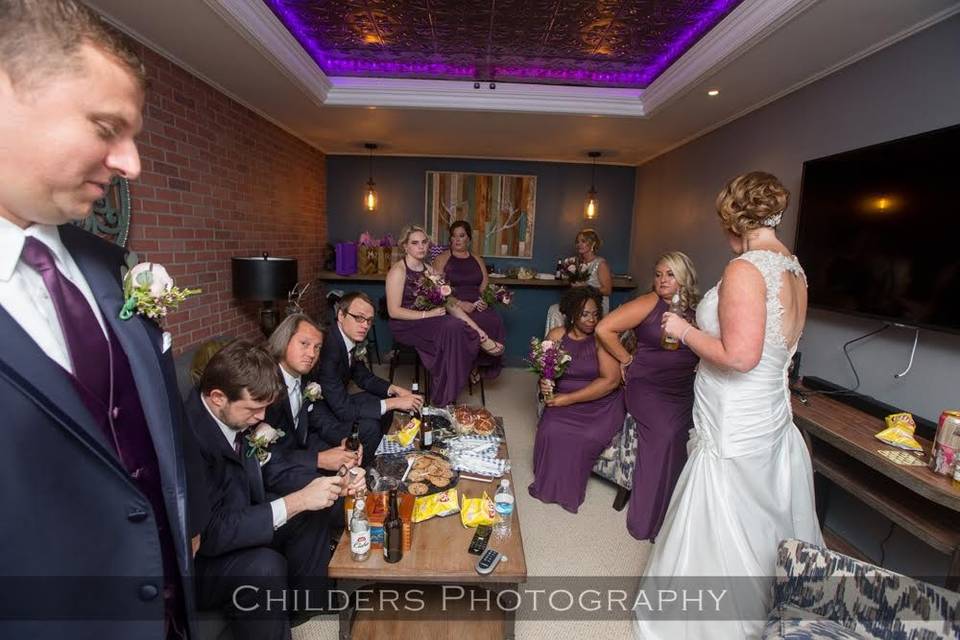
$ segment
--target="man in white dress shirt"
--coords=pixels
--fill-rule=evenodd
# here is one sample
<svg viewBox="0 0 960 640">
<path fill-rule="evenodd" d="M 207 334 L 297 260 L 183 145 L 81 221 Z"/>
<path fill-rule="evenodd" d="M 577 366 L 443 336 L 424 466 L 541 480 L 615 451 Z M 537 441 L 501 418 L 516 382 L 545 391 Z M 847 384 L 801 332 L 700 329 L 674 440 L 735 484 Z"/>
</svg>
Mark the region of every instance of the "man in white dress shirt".
<svg viewBox="0 0 960 640">
<path fill-rule="evenodd" d="M 117 175 L 135 180 L 141 169 L 134 137 L 141 129 L 146 73 L 138 56 L 88 8 L 74 0 L 0 0 L 0 336 L 0 407 L 4 407 L 0 467 L 13 482 L 0 483 L 0 533 L 5 557 L 1 574 L 11 576 L 79 576 L 87 582 L 66 578 L 45 579 L 40 593 L 32 593 L 28 583 L 8 584 L 0 604 L 0 637 L 65 638 L 138 637 L 158 640 L 186 636 L 193 588 L 181 424 L 172 358 L 157 324 L 140 316 L 121 321 L 123 249 L 68 223 L 85 219 Z M 125 582 L 108 576 L 142 576 Z M 93 589 L 98 598 L 79 597 Z"/>
</svg>

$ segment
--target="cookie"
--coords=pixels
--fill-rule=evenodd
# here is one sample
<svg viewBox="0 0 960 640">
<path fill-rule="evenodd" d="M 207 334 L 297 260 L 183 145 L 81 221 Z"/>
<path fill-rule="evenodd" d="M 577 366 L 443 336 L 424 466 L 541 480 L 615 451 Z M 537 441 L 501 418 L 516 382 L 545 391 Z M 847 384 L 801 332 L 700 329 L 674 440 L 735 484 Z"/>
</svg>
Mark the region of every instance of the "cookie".
<svg viewBox="0 0 960 640">
<path fill-rule="evenodd" d="M 421 496 L 426 494 L 429 490 L 428 485 L 421 482 L 415 482 L 408 484 L 407 489 L 410 494 L 416 496 Z"/>
<path fill-rule="evenodd" d="M 429 482 L 438 488 L 442 488 L 446 487 L 450 484 L 451 480 L 445 477 L 437 475 L 430 475 L 429 478 Z"/>
</svg>

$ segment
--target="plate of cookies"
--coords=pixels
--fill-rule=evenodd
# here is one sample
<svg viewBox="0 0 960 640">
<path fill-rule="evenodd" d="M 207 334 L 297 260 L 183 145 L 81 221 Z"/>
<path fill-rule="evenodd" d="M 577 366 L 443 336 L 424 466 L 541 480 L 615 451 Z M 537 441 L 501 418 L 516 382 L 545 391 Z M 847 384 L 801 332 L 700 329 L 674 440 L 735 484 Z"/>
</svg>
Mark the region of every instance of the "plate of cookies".
<svg viewBox="0 0 960 640">
<path fill-rule="evenodd" d="M 459 478 L 458 472 L 453 469 L 450 462 L 445 458 L 435 453 L 414 453 L 407 456 L 411 466 L 404 483 L 407 491 L 414 496 L 430 495 L 456 486 Z"/>
<path fill-rule="evenodd" d="M 477 408 L 466 405 L 458 405 L 452 409 L 451 413 L 455 421 L 458 433 L 462 435 L 494 435 L 497 430 L 497 423 L 495 418 L 491 412 L 485 408 Z"/>
</svg>

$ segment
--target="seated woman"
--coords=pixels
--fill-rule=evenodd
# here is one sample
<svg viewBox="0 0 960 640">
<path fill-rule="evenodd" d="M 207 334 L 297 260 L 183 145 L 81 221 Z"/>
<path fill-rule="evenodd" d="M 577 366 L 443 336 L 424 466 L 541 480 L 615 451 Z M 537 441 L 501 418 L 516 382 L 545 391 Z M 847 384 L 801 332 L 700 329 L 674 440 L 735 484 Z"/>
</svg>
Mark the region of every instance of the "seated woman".
<svg viewBox="0 0 960 640">
<path fill-rule="evenodd" d="M 596 231 L 586 227 L 578 233 L 575 240 L 576 256 L 579 262 L 587 271 L 590 277 L 584 282 L 574 282 L 570 285 L 576 287 L 591 286 L 597 289 L 602 296 L 602 309 L 604 313 L 609 313 L 609 296 L 612 291 L 612 275 L 606 260 L 596 254 L 601 245 L 601 239 Z M 564 326 L 565 322 L 559 305 L 555 304 L 548 308 L 546 323 L 545 334 L 555 328 Z"/>
<path fill-rule="evenodd" d="M 505 330 L 503 320 L 495 310 L 488 307 L 481 294 L 486 289 L 488 282 L 487 270 L 482 260 L 471 253 L 472 230 L 470 224 L 464 220 L 459 220 L 449 226 L 450 249 L 440 254 L 434 261 L 432 266 L 438 272 L 443 273 L 451 286 L 458 305 L 492 340 L 502 343 L 505 337 Z M 496 378 L 502 368 L 502 354 L 492 354 L 484 352 L 479 355 L 477 362 L 481 374 L 488 379 Z"/>
<path fill-rule="evenodd" d="M 400 234 L 399 243 L 404 250 L 404 258 L 392 266 L 386 278 L 387 307 L 390 318 L 389 326 L 395 340 L 416 348 L 423 364 L 432 375 L 431 404 L 442 406 L 453 403 L 461 390 L 465 387 L 480 349 L 497 356 L 503 352 L 503 345 L 489 338 L 451 298 L 447 305 L 428 310 L 416 310 L 414 306 L 418 282 L 424 274 L 434 272 L 424 261 L 429 247 L 429 239 L 423 228 L 413 225 L 405 228 Z"/>
<path fill-rule="evenodd" d="M 625 385 L 625 400 L 627 408 L 636 421 L 637 457 L 627 518 L 627 527 L 630 534 L 640 540 L 653 540 L 658 533 L 680 473 L 686 461 L 688 433 L 693 427 L 692 414 L 695 371 L 699 358 L 688 348 L 677 341 L 675 349 L 665 349 L 661 343 L 661 319 L 674 295 L 678 295 L 685 317 L 692 319 L 699 297 L 696 272 L 690 259 L 682 252 L 668 252 L 659 257 L 655 265 L 652 291 L 619 307 L 599 323 L 596 333 L 604 348 L 619 361 Z M 624 349 L 618 335 L 631 330 L 637 339 L 633 357 Z"/>
<path fill-rule="evenodd" d="M 537 431 L 534 454 L 534 481 L 528 488 L 530 495 L 544 502 L 555 503 L 575 514 L 585 498 L 587 481 L 598 456 L 623 426 L 625 412 L 617 361 L 596 343 L 594 331 L 602 316 L 601 294 L 594 287 L 579 287 L 566 292 L 559 306 L 567 320 L 567 326 L 551 330 L 547 338 L 559 342 L 572 359 L 556 387 L 555 394 L 553 381 L 540 380 L 540 391 L 548 398 Z"/>
</svg>

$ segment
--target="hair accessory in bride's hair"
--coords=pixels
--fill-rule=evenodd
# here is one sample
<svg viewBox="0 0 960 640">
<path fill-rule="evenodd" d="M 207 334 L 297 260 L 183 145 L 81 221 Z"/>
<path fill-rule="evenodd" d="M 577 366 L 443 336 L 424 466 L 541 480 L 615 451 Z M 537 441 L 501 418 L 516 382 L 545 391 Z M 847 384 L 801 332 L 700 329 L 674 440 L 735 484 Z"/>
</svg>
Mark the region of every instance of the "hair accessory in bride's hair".
<svg viewBox="0 0 960 640">
<path fill-rule="evenodd" d="M 770 216 L 761 221 L 761 225 L 769 227 L 775 227 L 779 225 L 783 215 L 782 211 L 772 216 Z"/>
</svg>

